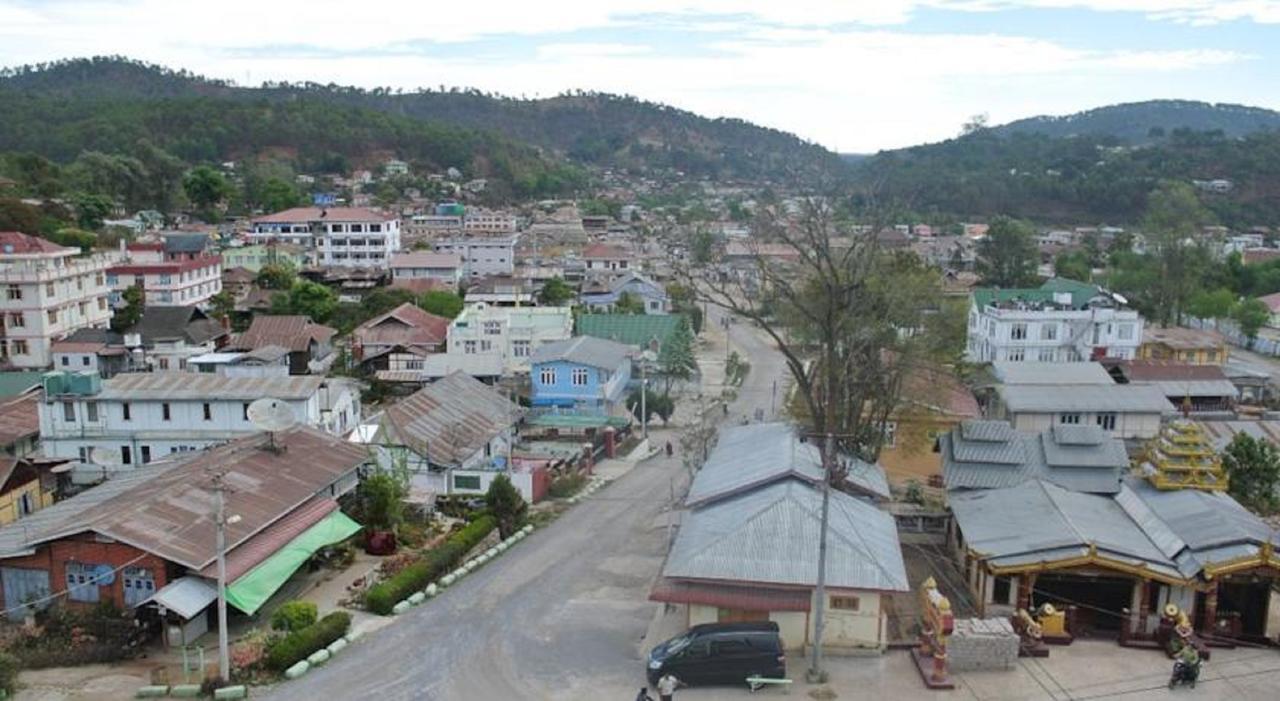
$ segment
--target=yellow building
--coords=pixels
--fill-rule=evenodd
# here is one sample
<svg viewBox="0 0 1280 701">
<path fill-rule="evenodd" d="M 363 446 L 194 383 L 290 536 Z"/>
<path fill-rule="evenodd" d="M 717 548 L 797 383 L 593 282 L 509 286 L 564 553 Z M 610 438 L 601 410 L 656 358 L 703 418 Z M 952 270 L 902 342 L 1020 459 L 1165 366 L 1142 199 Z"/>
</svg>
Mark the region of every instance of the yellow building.
<svg viewBox="0 0 1280 701">
<path fill-rule="evenodd" d="M 7 456 L 0 458 L 0 525 L 11 523 L 31 514 L 54 503 L 54 492 L 51 484 L 43 483 L 39 472 L 27 461 Z"/>
<path fill-rule="evenodd" d="M 878 460 L 892 483 L 901 485 L 913 480 L 925 484 L 942 479 L 942 455 L 935 449 L 938 437 L 958 427 L 964 421 L 980 418 L 980 407 L 972 392 L 950 371 L 936 368 L 924 368 L 905 378 L 901 402 L 886 423 L 886 435 Z"/>
<path fill-rule="evenodd" d="M 1153 326 L 1144 327 L 1142 343 L 1138 350 L 1138 359 L 1173 361 L 1190 364 L 1205 365 L 1224 365 L 1229 357 L 1229 350 L 1224 336 L 1215 331 L 1175 327 L 1162 328 Z"/>
</svg>

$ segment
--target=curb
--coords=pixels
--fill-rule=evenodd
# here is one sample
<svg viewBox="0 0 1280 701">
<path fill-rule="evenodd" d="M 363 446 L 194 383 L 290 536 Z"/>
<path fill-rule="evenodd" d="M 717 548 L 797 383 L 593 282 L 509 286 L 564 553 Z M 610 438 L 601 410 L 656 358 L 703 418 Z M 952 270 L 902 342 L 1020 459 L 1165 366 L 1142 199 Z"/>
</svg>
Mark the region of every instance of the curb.
<svg viewBox="0 0 1280 701">
<path fill-rule="evenodd" d="M 178 684 L 176 685 L 151 685 L 140 687 L 135 692 L 135 698 L 199 698 L 203 692 L 200 684 Z M 248 698 L 248 688 L 244 685 L 235 685 L 215 689 L 213 698 L 219 700 L 226 699 L 231 700 Z"/>
<path fill-rule="evenodd" d="M 339 652 L 345 649 L 361 637 L 360 633 L 353 631 L 331 643 L 326 647 L 316 651 L 307 658 L 296 663 L 285 671 L 284 677 L 288 680 L 293 680 L 303 676 L 313 668 L 323 665 Z M 221 698 L 245 698 L 243 697 L 217 697 Z"/>
<path fill-rule="evenodd" d="M 391 615 L 395 616 L 405 613 L 411 608 L 438 596 L 443 590 L 458 583 L 462 578 L 506 552 L 517 543 L 534 531 L 533 524 L 528 524 L 494 546 L 467 561 L 435 582 L 429 583 L 425 589 L 414 593 L 394 606 Z"/>
</svg>

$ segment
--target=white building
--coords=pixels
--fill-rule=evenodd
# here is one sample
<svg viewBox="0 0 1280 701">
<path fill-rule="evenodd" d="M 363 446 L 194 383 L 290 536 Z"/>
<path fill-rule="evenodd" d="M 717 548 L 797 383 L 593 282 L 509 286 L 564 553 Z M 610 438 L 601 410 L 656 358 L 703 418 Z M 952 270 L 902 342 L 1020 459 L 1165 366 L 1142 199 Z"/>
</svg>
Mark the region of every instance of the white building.
<svg viewBox="0 0 1280 701">
<path fill-rule="evenodd" d="M 1125 307 L 1125 299 L 1095 286 L 1054 278 L 1040 288 L 1022 289 L 981 288 L 973 291 L 968 321 L 966 357 L 970 362 L 1021 361 L 1050 362 L 1077 362 L 1105 358 L 1134 359 L 1143 336 L 1143 320 L 1136 311 Z"/>
<path fill-rule="evenodd" d="M 0 284 L 6 288 L 0 300 L 0 364 L 20 368 L 41 368 L 49 366 L 52 361 L 50 349 L 53 343 L 80 328 L 102 328 L 108 326 L 111 315 L 106 270 L 116 259 L 114 255 L 104 254 L 81 257 L 79 249 L 59 246 L 46 240 L 16 232 L 0 232 Z"/>
<path fill-rule="evenodd" d="M 197 450 L 261 431 L 248 420 L 248 407 L 254 400 L 270 397 L 287 403 L 298 422 L 342 436 L 360 424 L 359 391 L 345 381 L 312 376 L 232 377 L 206 373 L 176 372 L 128 373 L 103 381 L 96 374 L 54 372 L 45 375 L 39 413 L 42 448 L 46 456 L 67 458 L 90 464 L 90 451 L 97 447 L 117 451 L 123 468 L 147 463 L 172 453 Z M 102 474 L 102 465 L 78 467 L 76 471 Z"/>
<path fill-rule="evenodd" d="M 463 228 L 467 235 L 475 234 L 484 235 L 510 235 L 516 233 L 518 228 L 518 221 L 516 216 L 507 212 L 484 210 L 467 210 L 463 220 Z"/>
<path fill-rule="evenodd" d="M 414 251 L 393 255 L 390 264 L 393 281 L 426 279 L 438 281 L 453 289 L 457 288 L 463 277 L 463 264 L 461 256 L 455 253 L 437 253 L 426 251 Z"/>
<path fill-rule="evenodd" d="M 432 246 L 437 253 L 456 253 L 462 258 L 465 277 L 484 277 L 496 275 L 509 276 L 514 273 L 514 249 L 519 236 L 506 236 L 504 237 L 470 237 L 435 241 Z"/>
<path fill-rule="evenodd" d="M 107 281 L 111 288 L 111 303 L 115 306 L 123 305 L 123 292 L 136 284 L 143 288 L 145 306 L 192 306 L 205 304 L 222 289 L 221 266 L 221 256 L 212 255 L 200 258 L 146 263 L 127 262 L 110 267 L 107 272 Z"/>
<path fill-rule="evenodd" d="M 504 373 L 528 373 L 530 369 L 530 358 L 535 350 L 543 344 L 570 338 L 574 329 L 571 307 L 496 307 L 481 302 L 467 306 L 448 327 L 447 355 L 490 355 L 502 358 Z"/>
<path fill-rule="evenodd" d="M 307 248 L 316 264 L 326 266 L 363 267 L 386 267 L 392 254 L 400 250 L 400 222 L 396 217 L 365 208 L 355 207 L 301 207 L 287 210 L 253 220 L 248 238 L 251 243 L 263 243 L 275 241 L 297 244 Z"/>
</svg>

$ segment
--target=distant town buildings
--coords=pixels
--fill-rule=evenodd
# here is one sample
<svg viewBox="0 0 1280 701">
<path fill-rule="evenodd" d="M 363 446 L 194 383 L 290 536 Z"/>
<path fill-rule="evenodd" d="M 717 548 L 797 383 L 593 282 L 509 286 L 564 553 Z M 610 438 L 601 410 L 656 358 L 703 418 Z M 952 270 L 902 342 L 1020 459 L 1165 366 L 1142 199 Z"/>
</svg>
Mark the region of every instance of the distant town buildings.
<svg viewBox="0 0 1280 701">
<path fill-rule="evenodd" d="M 299 207 L 254 219 L 248 238 L 252 243 L 280 242 L 298 245 L 311 251 L 317 265 L 347 267 L 386 267 L 392 254 L 400 250 L 400 223 L 396 217 L 369 209 L 358 207 Z"/>
<path fill-rule="evenodd" d="M 438 240 L 433 243 L 434 250 L 438 253 L 452 253 L 458 255 L 462 261 L 464 277 L 472 278 L 497 275 L 508 276 L 513 274 L 515 257 L 514 250 L 518 237 L 514 236 L 498 236 L 494 237 L 468 237 Z"/>
<path fill-rule="evenodd" d="M 530 360 L 535 350 L 544 344 L 571 338 L 573 330 L 573 319 L 570 307 L 500 307 L 480 303 L 467 306 L 450 325 L 448 332 L 447 355 L 477 355 L 501 358 L 504 372 L 524 374 L 530 371 Z"/>
</svg>

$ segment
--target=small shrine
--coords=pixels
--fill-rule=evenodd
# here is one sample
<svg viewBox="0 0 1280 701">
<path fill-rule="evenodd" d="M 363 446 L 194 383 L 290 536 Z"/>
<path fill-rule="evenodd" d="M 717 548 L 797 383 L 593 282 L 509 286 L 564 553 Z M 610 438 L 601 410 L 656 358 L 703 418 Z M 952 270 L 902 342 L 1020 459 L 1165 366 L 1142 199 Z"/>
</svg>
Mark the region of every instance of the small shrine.
<svg viewBox="0 0 1280 701">
<path fill-rule="evenodd" d="M 1188 420 L 1178 420 L 1169 423 L 1158 436 L 1148 443 L 1139 461 L 1139 468 L 1142 474 L 1152 485 L 1161 490 L 1195 489 L 1206 491 L 1225 491 L 1228 486 L 1228 478 L 1219 455 L 1198 425 Z"/>
</svg>

